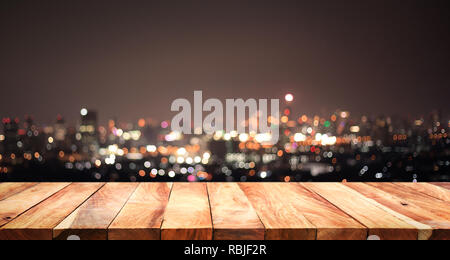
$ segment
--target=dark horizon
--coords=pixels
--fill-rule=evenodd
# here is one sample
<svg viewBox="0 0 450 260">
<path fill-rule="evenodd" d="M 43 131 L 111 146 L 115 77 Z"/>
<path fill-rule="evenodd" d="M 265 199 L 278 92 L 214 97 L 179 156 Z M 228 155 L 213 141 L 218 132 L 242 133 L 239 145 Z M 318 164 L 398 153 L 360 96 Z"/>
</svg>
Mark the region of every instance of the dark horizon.
<svg viewBox="0 0 450 260">
<path fill-rule="evenodd" d="M 448 100 L 450 77 L 450 34 L 449 1 L 424 1 L 281 1 L 157 1 L 7 1 L 0 2 L 0 87 L 3 97 L 0 102 L 0 117 L 33 115 L 37 122 L 52 123 L 59 113 L 70 122 L 77 122 L 81 107 L 98 110 L 101 122 L 116 117 L 120 120 L 132 122 L 142 117 L 169 120 L 174 113 L 170 112 L 170 103 L 177 98 L 192 98 L 194 90 L 203 90 L 205 98 L 282 98 L 288 91 L 295 95 L 294 112 L 298 114 L 314 114 L 344 109 L 358 114 L 420 116 L 439 108 L 446 118 L 450 107 Z"/>
</svg>

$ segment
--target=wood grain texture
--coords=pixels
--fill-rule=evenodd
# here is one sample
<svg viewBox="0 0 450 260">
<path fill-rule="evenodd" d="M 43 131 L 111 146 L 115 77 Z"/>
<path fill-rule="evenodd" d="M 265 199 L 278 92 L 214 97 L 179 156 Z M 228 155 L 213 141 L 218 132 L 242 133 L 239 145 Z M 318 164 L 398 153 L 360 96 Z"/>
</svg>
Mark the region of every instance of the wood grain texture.
<svg viewBox="0 0 450 260">
<path fill-rule="evenodd" d="M 294 206 L 317 228 L 317 240 L 366 240 L 368 232 L 367 228 L 345 213 L 321 197 L 294 182 L 289 184 L 273 184 L 276 185 L 282 185 L 284 191 L 283 196 L 289 199 Z"/>
<path fill-rule="evenodd" d="M 103 185 L 103 183 L 72 183 L 47 199 L 21 215 L 6 225 L 0 228 L 0 240 L 8 239 L 9 240 L 51 240 L 53 237 L 53 228 L 57 225 Z"/>
<path fill-rule="evenodd" d="M 450 190 L 427 183 L 395 183 L 395 185 L 399 185 L 416 191 L 430 196 L 439 199 L 443 201 L 450 202 Z"/>
<path fill-rule="evenodd" d="M 295 206 L 295 203 L 292 203 L 292 197 L 286 197 L 285 188 L 288 184 L 265 183 L 240 183 L 239 185 L 246 195 L 256 211 L 266 229 L 265 240 L 316 240 L 317 231 L 316 227 L 304 216 L 302 211 Z"/>
<path fill-rule="evenodd" d="M 212 240 L 213 230 L 207 188 L 205 183 L 174 183 L 169 202 L 167 206 L 161 231 L 161 240 Z"/>
<path fill-rule="evenodd" d="M 38 184 L 39 183 L 0 183 L 0 201 L 5 199 L 11 196 L 21 192 Z"/>
<path fill-rule="evenodd" d="M 432 213 L 407 200 L 403 199 L 381 190 L 363 183 L 347 183 L 345 185 L 357 191 L 367 197 L 376 201 L 392 210 L 423 224 L 426 225 L 419 234 L 419 240 L 436 239 L 446 239 L 450 238 L 450 222 L 446 219 Z M 429 226 L 428 232 L 426 226 Z"/>
<path fill-rule="evenodd" d="M 77 236 L 82 240 L 107 240 L 107 229 L 114 219 L 116 217 L 138 185 L 137 183 L 107 183 L 59 224 L 54 228 L 53 233 L 54 239 L 65 240 L 70 236 Z"/>
<path fill-rule="evenodd" d="M 265 183 L 175 183 L 107 183 L 39 183 L 33 184 L 0 183 L 0 193 L 5 197 L 0 202 L 0 240 L 35 239 L 66 239 L 72 235 L 85 239 L 119 239 L 134 240 L 167 239 L 185 240 L 270 239 L 365 239 L 369 235 L 375 235 L 383 239 L 427 239 L 450 240 L 450 204 L 447 189 L 438 185 L 426 183 Z"/>
<path fill-rule="evenodd" d="M 450 219 L 450 203 L 443 201 L 422 193 L 408 187 L 394 184 L 392 183 L 366 183 L 370 185 L 386 192 L 408 202 L 409 203 L 414 204 L 421 208 L 438 216 L 445 219 Z"/>
<path fill-rule="evenodd" d="M 383 240 L 417 240 L 419 232 L 416 226 L 407 223 L 397 216 L 388 211 L 372 200 L 370 200 L 354 190 L 339 183 L 302 183 L 301 185 L 325 198 L 328 201 L 357 220 L 365 226 L 369 228 L 369 235 L 377 236 Z"/>
<path fill-rule="evenodd" d="M 141 183 L 108 229 L 108 240 L 161 240 L 161 233 L 160 229 L 163 221 L 164 214 L 169 198 L 172 186 L 172 183 Z"/>
<path fill-rule="evenodd" d="M 214 240 L 264 240 L 265 234 L 264 226 L 246 196 L 236 183 L 208 183 L 207 185 L 211 208 L 211 213 L 213 222 L 214 234 Z"/>
<path fill-rule="evenodd" d="M 431 184 L 444 188 L 448 190 L 450 190 L 450 182 L 435 182 L 431 183 Z"/>
<path fill-rule="evenodd" d="M 71 183 L 41 183 L 14 195 L 4 200 L 0 201 L 0 227 L 8 223 L 24 212 L 46 199 L 65 187 Z"/>
</svg>

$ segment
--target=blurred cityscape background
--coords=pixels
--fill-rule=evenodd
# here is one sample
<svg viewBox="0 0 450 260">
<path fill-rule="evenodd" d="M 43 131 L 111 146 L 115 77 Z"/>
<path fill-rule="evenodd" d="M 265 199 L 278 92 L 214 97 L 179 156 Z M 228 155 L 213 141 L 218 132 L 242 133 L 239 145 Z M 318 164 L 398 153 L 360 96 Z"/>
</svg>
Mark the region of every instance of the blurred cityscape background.
<svg viewBox="0 0 450 260">
<path fill-rule="evenodd" d="M 414 0 L 404 1 L 382 0 L 214 0 L 145 0 L 1 0 L 0 9 L 0 181 L 340 181 L 450 181 L 450 105 L 449 101 L 450 71 L 450 0 Z M 268 137 L 266 133 L 241 133 L 220 131 L 212 135 L 184 135 L 171 131 L 171 101 L 180 98 L 190 98 L 195 90 L 203 90 L 205 98 L 280 99 L 280 118 L 268 118 L 280 126 L 280 142 L 274 146 L 261 145 Z"/>
<path fill-rule="evenodd" d="M 448 134 L 450 127 L 450 118 L 443 118 L 441 111 L 433 111 L 422 117 L 410 118 L 364 115 L 360 117 L 353 116 L 351 111 L 338 110 L 322 115 L 299 115 L 293 113 L 289 104 L 295 100 L 293 94 L 286 94 L 281 118 L 268 118 L 269 122 L 279 124 L 282 137 L 277 145 L 271 146 L 263 145 L 265 140 L 270 140 L 267 133 L 243 133 L 219 131 L 212 135 L 185 135 L 170 130 L 170 121 L 159 121 L 149 118 L 142 118 L 135 122 L 125 122 L 112 119 L 105 125 L 99 125 L 99 113 L 82 107 L 78 124 L 73 125 L 65 121 L 62 115 L 56 116 L 54 124 L 40 125 L 34 122 L 31 116 L 20 118 L 2 118 L 3 127 L 0 137 L 0 181 L 7 181 L 198 181 L 349 181 L 450 181 L 450 141 Z"/>
</svg>

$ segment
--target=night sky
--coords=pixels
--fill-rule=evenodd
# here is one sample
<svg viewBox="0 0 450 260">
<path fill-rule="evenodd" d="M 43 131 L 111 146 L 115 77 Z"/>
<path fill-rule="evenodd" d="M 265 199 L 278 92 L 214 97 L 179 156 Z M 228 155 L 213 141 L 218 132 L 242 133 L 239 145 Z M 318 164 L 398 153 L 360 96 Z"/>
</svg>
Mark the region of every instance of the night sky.
<svg viewBox="0 0 450 260">
<path fill-rule="evenodd" d="M 103 122 L 114 117 L 122 121 L 133 121 L 140 117 L 154 117 L 158 119 L 169 119 L 175 114 L 170 111 L 171 102 L 179 97 L 193 99 L 193 90 L 203 90 L 206 97 L 224 98 L 282 98 L 288 90 L 297 96 L 293 108 L 297 114 L 330 112 L 340 108 L 357 113 L 400 115 L 425 115 L 435 108 L 445 113 L 449 112 L 450 60 L 450 0 L 402 1 L 398 0 L 312 1 L 130 1 L 90 1 L 1 0 L 0 5 L 0 117 L 33 115 L 38 122 L 52 123 L 59 112 L 74 124 L 79 118 L 79 112 L 82 106 L 97 110 Z"/>
</svg>

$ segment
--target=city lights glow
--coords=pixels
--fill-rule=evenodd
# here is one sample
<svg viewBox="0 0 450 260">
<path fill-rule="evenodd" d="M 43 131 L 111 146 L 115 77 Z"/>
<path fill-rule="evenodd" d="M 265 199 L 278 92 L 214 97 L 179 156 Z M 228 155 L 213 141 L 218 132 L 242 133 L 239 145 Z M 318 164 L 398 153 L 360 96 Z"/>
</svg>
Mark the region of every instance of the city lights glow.
<svg viewBox="0 0 450 260">
<path fill-rule="evenodd" d="M 154 145 L 148 145 L 146 146 L 147 152 L 153 153 L 157 151 L 157 147 Z"/>
<path fill-rule="evenodd" d="M 177 150 L 177 154 L 181 156 L 188 154 L 187 153 L 187 152 L 185 148 L 180 148 Z"/>
<path fill-rule="evenodd" d="M 207 152 L 203 154 L 203 159 L 206 159 L 207 160 L 211 158 L 211 154 L 208 152 Z"/>
<path fill-rule="evenodd" d="M 269 133 L 261 133 L 263 134 L 258 134 L 255 136 L 255 140 L 259 143 L 265 143 L 269 142 L 272 138 L 272 135 Z"/>
<path fill-rule="evenodd" d="M 82 108 L 80 112 L 80 113 L 82 116 L 86 116 L 88 114 L 88 110 L 86 108 Z"/>
<path fill-rule="evenodd" d="M 239 140 L 242 142 L 247 142 L 249 139 L 249 135 L 245 133 L 239 135 Z"/>
<path fill-rule="evenodd" d="M 223 135 L 225 136 L 222 138 L 226 141 L 230 141 L 231 139 L 231 134 L 227 133 Z"/>
<path fill-rule="evenodd" d="M 407 153 L 413 154 L 405 160 L 414 160 L 418 153 L 414 149 L 419 149 L 450 145 L 447 126 L 438 115 L 434 115 L 434 120 L 421 118 L 408 121 L 395 121 L 389 117 L 351 117 L 349 112 L 338 110 L 326 115 L 314 115 L 296 114 L 290 110 L 279 120 L 268 115 L 268 121 L 283 123 L 281 131 L 283 138 L 277 145 L 270 144 L 273 128 L 266 132 L 251 131 L 247 133 L 221 130 L 196 136 L 185 135 L 180 132 L 161 129 L 156 121 L 140 119 L 137 123 L 126 123 L 109 120 L 107 127 L 99 125 L 95 119 L 96 111 L 86 111 L 78 128 L 62 125 L 60 116 L 54 126 L 45 126 L 41 128 L 33 124 L 14 126 L 19 120 L 4 119 L 4 131 L 0 135 L 2 159 L 0 166 L 13 172 L 15 168 L 7 165 L 24 165 L 24 161 L 33 161 L 38 165 L 55 159 L 68 171 L 90 172 L 90 177 L 96 180 L 107 179 L 125 181 L 146 181 L 152 178 L 167 177 L 182 181 L 253 181 L 257 179 L 266 179 L 290 182 L 296 179 L 297 172 L 309 172 L 311 178 L 321 175 L 338 173 L 344 167 L 356 167 L 362 163 L 386 163 L 369 170 L 359 168 L 355 171 L 369 179 L 384 179 L 391 174 L 393 161 L 384 162 L 391 152 L 395 155 Z M 433 162 L 430 168 L 433 173 L 446 171 L 450 165 L 449 161 L 444 158 Z M 419 178 L 416 167 L 407 164 L 399 170 L 413 174 L 415 181 Z M 285 164 L 294 174 L 286 176 L 278 167 Z M 36 146 L 35 139 L 44 144 L 43 149 L 30 150 L 30 144 Z M 15 133 L 7 132 L 11 127 Z M 246 120 L 244 126 L 249 127 Z M 148 174 L 151 167 L 155 168 Z M 384 170 L 376 172 L 377 168 Z"/>
<path fill-rule="evenodd" d="M 301 133 L 296 133 L 294 136 L 294 141 L 297 142 L 302 142 L 306 141 L 306 135 L 305 135 Z"/>
<path fill-rule="evenodd" d="M 263 179 L 267 177 L 267 173 L 268 172 L 264 171 L 260 173 L 260 177 Z"/>
<path fill-rule="evenodd" d="M 150 168 L 151 167 L 151 163 L 149 161 L 145 161 L 147 162 L 144 162 L 144 167 L 146 168 Z"/>
<path fill-rule="evenodd" d="M 351 128 L 350 126 L 350 131 L 353 133 L 359 133 L 360 131 L 360 127 L 358 126 L 352 126 Z"/>
<path fill-rule="evenodd" d="M 288 102 L 292 102 L 294 100 L 294 96 L 292 94 L 288 93 L 287 95 L 286 93 L 285 100 Z"/>
<path fill-rule="evenodd" d="M 165 136 L 165 140 L 169 142 L 174 142 L 172 141 L 180 140 L 182 137 L 181 133 L 176 131 L 174 131 L 169 134 Z"/>
</svg>

